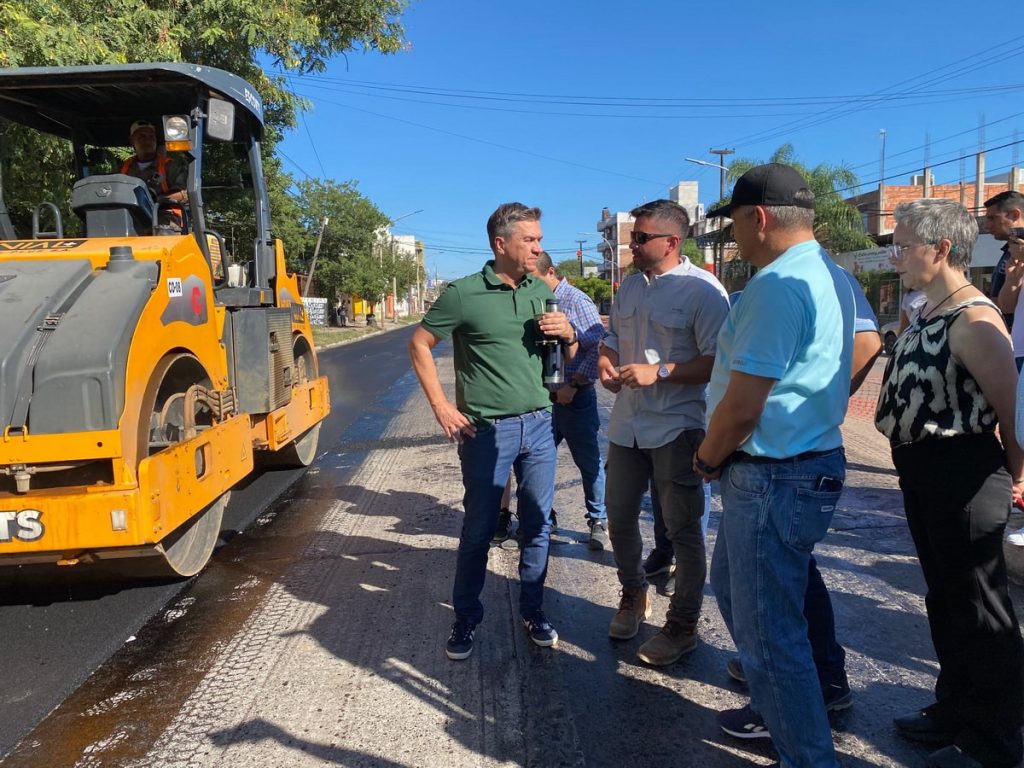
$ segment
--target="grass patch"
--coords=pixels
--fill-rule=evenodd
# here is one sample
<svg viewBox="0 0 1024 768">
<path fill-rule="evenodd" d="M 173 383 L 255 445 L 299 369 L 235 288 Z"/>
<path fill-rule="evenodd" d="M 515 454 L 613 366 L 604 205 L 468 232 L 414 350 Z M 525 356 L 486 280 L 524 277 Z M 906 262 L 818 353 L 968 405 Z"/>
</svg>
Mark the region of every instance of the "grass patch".
<svg viewBox="0 0 1024 768">
<path fill-rule="evenodd" d="M 313 332 L 314 344 L 319 347 L 355 339 L 384 330 L 388 330 L 396 327 L 395 323 L 389 319 L 382 328 L 368 327 L 361 325 L 341 328 L 337 327 L 325 327 L 313 326 Z M 399 317 L 397 326 L 405 326 L 419 322 L 422 316 Z"/>
</svg>

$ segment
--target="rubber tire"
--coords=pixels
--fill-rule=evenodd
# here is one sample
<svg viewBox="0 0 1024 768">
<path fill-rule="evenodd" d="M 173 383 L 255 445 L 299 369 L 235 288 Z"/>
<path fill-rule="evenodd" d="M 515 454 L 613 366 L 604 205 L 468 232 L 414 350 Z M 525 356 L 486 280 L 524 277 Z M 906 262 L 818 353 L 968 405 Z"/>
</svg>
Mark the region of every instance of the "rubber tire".
<svg viewBox="0 0 1024 768">
<path fill-rule="evenodd" d="M 884 344 L 884 350 L 886 355 L 891 355 L 894 349 L 898 337 L 890 331 L 885 335 Z"/>
</svg>

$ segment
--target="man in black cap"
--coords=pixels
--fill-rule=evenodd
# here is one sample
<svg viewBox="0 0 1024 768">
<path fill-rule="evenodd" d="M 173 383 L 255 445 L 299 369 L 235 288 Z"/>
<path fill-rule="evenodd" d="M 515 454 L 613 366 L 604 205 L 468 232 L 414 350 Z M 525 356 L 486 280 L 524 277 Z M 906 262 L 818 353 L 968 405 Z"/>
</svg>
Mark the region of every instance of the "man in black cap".
<svg viewBox="0 0 1024 768">
<path fill-rule="evenodd" d="M 760 268 L 723 326 L 709 388 L 707 436 L 694 457 L 694 467 L 707 481 L 722 476 L 723 514 L 711 567 L 711 580 L 722 614 L 738 649 L 753 701 L 749 707 L 720 713 L 719 722 L 725 732 L 744 738 L 772 737 L 783 765 L 836 766 L 836 759 L 824 702 L 811 652 L 803 610 L 813 546 L 826 534 L 846 476 L 840 429 L 848 403 L 854 342 L 854 296 L 848 280 L 813 237 L 814 197 L 799 173 L 788 165 L 768 164 L 751 169 L 736 182 L 731 202 L 707 214 L 730 217 L 741 257 Z"/>
</svg>

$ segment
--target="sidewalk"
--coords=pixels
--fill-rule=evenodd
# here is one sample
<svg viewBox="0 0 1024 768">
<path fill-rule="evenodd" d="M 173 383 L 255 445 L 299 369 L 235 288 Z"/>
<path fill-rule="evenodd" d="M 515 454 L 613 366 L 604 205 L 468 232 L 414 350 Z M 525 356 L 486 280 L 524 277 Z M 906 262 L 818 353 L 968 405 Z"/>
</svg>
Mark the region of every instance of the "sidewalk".
<svg viewBox="0 0 1024 768">
<path fill-rule="evenodd" d="M 653 615 L 637 639 L 621 643 L 608 640 L 606 629 L 619 595 L 612 554 L 587 549 L 579 477 L 565 447 L 560 452 L 555 501 L 562 529 L 552 550 L 545 609 L 562 636 L 556 650 L 532 646 L 516 617 L 516 552 L 492 548 L 484 600 L 487 612 L 471 658 L 451 663 L 442 651 L 451 620 L 450 587 L 461 517 L 461 488 L 455 449 L 444 441 L 411 373 L 371 407 L 335 450 L 322 458 L 264 527 L 269 538 L 302 542 L 294 551 L 261 561 L 230 557 L 228 565 L 244 588 L 262 590 L 257 609 L 226 638 L 178 638 L 196 660 L 197 683 L 151 739 L 121 732 L 119 740 L 96 737 L 78 765 L 189 766 L 517 766 L 736 766 L 773 764 L 776 757 L 767 741 L 741 742 L 722 735 L 714 722 L 717 711 L 742 705 L 747 699 L 723 669 L 734 650 L 708 586 L 697 651 L 670 667 L 655 670 L 635 660 L 636 650 L 662 623 L 668 598 L 655 594 Z M 918 766 L 926 753 L 894 736 L 891 717 L 927 702 L 937 672 L 923 610 L 923 580 L 908 536 L 886 444 L 858 408 L 844 428 L 849 462 L 848 484 L 831 531 L 816 553 L 834 597 L 839 637 L 848 650 L 848 669 L 856 704 L 834 720 L 836 745 L 844 766 Z M 121 762 L 110 757 L 135 738 L 146 757 Z M 108 716 L 131 706 L 131 690 L 119 699 L 94 706 Z M 721 507 L 716 493 L 708 544 L 710 553 Z M 452 387 L 450 359 L 438 361 L 443 381 Z M 612 395 L 600 392 L 606 422 Z M 649 513 L 644 519 L 645 536 L 651 536 Z"/>
</svg>

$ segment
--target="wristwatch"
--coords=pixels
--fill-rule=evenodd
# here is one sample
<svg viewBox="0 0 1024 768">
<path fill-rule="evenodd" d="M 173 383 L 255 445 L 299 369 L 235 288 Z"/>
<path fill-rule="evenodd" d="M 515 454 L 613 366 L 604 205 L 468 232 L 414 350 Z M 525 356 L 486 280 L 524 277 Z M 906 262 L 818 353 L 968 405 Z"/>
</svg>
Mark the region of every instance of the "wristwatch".
<svg viewBox="0 0 1024 768">
<path fill-rule="evenodd" d="M 719 471 L 722 467 L 721 465 L 715 466 L 710 465 L 705 462 L 696 453 L 694 454 L 693 463 L 694 467 L 700 472 L 705 475 L 712 475 Z"/>
<path fill-rule="evenodd" d="M 658 367 L 657 373 L 657 378 L 660 380 L 665 380 L 669 378 L 671 371 L 663 364 Z"/>
</svg>

